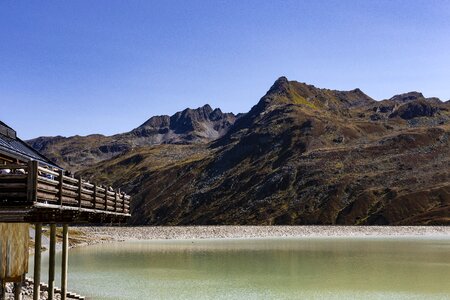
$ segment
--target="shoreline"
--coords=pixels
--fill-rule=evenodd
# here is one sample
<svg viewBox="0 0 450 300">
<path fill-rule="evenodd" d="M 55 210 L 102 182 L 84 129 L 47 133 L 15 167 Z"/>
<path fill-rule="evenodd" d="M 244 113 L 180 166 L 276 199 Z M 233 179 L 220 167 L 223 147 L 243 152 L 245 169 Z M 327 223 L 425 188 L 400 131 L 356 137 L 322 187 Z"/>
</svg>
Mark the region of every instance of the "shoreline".
<svg viewBox="0 0 450 300">
<path fill-rule="evenodd" d="M 74 246 L 76 247 L 108 242 L 138 241 L 141 240 L 175 240 L 206 239 L 253 239 L 276 238 L 415 238 L 419 237 L 426 238 L 450 238 L 450 227 L 444 226 L 333 226 L 237 226 L 233 225 L 231 226 L 150 226 L 128 227 L 72 227 L 84 235 L 84 242 Z"/>
</svg>

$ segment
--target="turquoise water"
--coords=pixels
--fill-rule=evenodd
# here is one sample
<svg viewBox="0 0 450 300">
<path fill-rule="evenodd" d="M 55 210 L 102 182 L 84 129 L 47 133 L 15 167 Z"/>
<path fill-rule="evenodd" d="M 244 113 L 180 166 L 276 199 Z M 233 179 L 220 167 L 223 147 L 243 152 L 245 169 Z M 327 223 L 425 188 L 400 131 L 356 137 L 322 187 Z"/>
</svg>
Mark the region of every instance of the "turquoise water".
<svg viewBox="0 0 450 300">
<path fill-rule="evenodd" d="M 88 296 L 92 299 L 350 299 L 450 299 L 450 239 L 410 238 L 307 238 L 299 239 L 270 239 L 187 240 L 145 241 L 104 244 L 72 249 L 69 253 L 69 290 Z M 47 265 L 47 258 L 43 257 L 43 267 Z"/>
</svg>

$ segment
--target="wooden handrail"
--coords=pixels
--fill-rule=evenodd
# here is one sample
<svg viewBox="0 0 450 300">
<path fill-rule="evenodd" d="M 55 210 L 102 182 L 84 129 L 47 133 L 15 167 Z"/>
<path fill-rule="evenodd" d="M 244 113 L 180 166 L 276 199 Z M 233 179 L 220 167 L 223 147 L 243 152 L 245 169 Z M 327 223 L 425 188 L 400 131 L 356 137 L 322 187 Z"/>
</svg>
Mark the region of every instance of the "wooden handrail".
<svg viewBox="0 0 450 300">
<path fill-rule="evenodd" d="M 59 172 L 53 171 L 49 169 L 39 166 L 38 167 L 38 171 L 40 171 L 47 174 L 55 176 L 59 176 Z"/>
<path fill-rule="evenodd" d="M 49 166 L 43 165 L 36 161 L 31 161 L 26 165 L 9 163 L 4 165 L 0 165 L 0 169 L 23 169 L 25 174 L 16 174 L 0 175 L 0 183 L 1 193 L 8 194 L 12 197 L 18 198 L 32 202 L 52 203 L 62 206 L 68 206 L 93 209 L 97 211 L 102 211 L 122 213 L 129 213 L 130 201 L 131 197 L 122 192 L 118 189 L 114 190 L 106 186 L 101 186 L 84 180 L 80 178 L 75 178 L 64 175 L 63 169 L 53 169 Z"/>
</svg>

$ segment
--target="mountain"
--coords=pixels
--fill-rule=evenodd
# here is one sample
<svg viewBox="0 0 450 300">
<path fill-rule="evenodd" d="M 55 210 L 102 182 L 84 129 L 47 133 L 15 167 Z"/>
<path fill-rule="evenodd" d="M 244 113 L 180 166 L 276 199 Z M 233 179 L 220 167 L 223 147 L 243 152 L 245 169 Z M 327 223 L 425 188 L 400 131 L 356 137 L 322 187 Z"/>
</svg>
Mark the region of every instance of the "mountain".
<svg viewBox="0 0 450 300">
<path fill-rule="evenodd" d="M 195 109 L 186 109 L 171 116 L 164 115 L 152 117 L 138 127 L 128 132 L 111 136 L 96 135 L 65 137 L 60 136 L 52 137 L 40 137 L 27 141 L 32 147 L 50 158 L 56 163 L 63 167 L 76 171 L 104 160 L 109 159 L 137 147 L 160 144 L 182 144 L 205 143 L 221 137 L 236 120 L 236 116 L 231 113 L 224 113 L 219 109 L 212 109 L 209 105 Z"/>
<path fill-rule="evenodd" d="M 375 101 L 360 90 L 342 91 L 323 89 L 281 77 L 249 112 L 239 117 L 221 137 L 208 143 L 165 144 L 133 148 L 82 171 L 82 177 L 109 182 L 114 186 L 123 186 L 133 197 L 131 224 L 163 225 L 212 224 L 367 224 L 386 225 L 450 224 L 450 104 L 430 99 L 416 92 L 395 96 L 387 100 Z"/>
</svg>

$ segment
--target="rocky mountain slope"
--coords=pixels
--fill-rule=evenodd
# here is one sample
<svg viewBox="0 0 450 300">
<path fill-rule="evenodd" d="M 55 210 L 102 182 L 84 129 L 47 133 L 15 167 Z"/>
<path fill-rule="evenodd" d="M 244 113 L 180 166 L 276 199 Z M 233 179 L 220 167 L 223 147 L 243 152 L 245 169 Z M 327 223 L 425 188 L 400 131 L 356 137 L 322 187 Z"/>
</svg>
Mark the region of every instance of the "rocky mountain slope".
<svg viewBox="0 0 450 300">
<path fill-rule="evenodd" d="M 318 88 L 281 77 L 253 108 L 234 123 L 222 137 L 210 143 L 198 143 L 187 145 L 157 145 L 132 149 L 83 171 L 82 175 L 93 180 L 107 181 L 116 186 L 123 186 L 134 196 L 132 224 L 395 224 L 450 224 L 450 105 L 435 98 L 426 98 L 415 92 L 395 96 L 388 100 L 375 101 L 358 89 L 344 92 Z"/>
<path fill-rule="evenodd" d="M 224 113 L 219 109 L 213 109 L 208 105 L 195 109 L 186 109 L 171 116 L 154 116 L 138 127 L 129 132 L 110 136 L 97 135 L 64 137 L 59 136 L 53 137 L 40 137 L 27 141 L 31 146 L 45 155 L 61 166 L 71 170 L 76 171 L 113 157 L 137 147 L 159 144 L 182 144 L 205 143 L 221 137 L 235 121 L 236 117 L 231 113 Z"/>
</svg>

